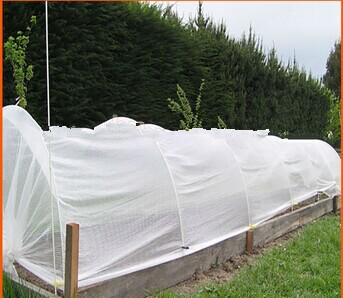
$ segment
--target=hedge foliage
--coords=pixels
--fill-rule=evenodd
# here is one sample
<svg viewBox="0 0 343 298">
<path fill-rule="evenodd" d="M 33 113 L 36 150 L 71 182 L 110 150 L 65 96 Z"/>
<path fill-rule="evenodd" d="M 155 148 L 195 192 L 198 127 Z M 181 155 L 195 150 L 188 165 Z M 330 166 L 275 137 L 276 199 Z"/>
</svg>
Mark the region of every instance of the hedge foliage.
<svg viewBox="0 0 343 298">
<path fill-rule="evenodd" d="M 169 110 L 167 98 L 175 98 L 176 83 L 181 86 L 189 98 L 196 98 L 199 86 L 204 78 L 206 83 L 202 92 L 202 107 L 201 116 L 204 128 L 217 127 L 218 115 L 224 120 L 228 128 L 245 129 L 270 129 L 273 134 L 292 137 L 324 138 L 331 98 L 321 83 L 300 69 L 295 62 L 284 65 L 278 57 L 275 48 L 266 53 L 262 43 L 251 30 L 239 40 L 229 36 L 224 24 L 215 24 L 199 10 L 198 15 L 185 25 L 177 15 L 153 5 L 144 3 L 64 3 L 49 3 L 49 33 L 51 120 L 52 125 L 59 125 L 92 127 L 110 118 L 114 114 L 160 125 L 170 129 L 178 129 L 179 118 Z M 37 16 L 37 24 L 31 36 L 27 57 L 29 63 L 34 65 L 35 76 L 30 83 L 27 97 L 28 105 L 27 109 L 42 126 L 46 127 L 47 120 L 46 105 L 45 42 L 44 3 L 5 2 L 4 9 L 5 39 L 26 26 L 32 15 Z M 5 64 L 4 104 L 14 104 L 15 96 L 10 66 Z"/>
</svg>

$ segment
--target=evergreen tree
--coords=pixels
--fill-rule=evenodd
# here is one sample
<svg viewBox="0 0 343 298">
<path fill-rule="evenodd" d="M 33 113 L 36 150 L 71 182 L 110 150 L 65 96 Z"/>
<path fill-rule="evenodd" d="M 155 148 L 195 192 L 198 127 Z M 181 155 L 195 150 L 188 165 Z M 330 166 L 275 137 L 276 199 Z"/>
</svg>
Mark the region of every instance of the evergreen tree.
<svg viewBox="0 0 343 298">
<path fill-rule="evenodd" d="M 336 41 L 334 47 L 331 51 L 326 64 L 326 72 L 324 76 L 323 77 L 323 82 L 326 87 L 332 90 L 337 98 L 341 98 L 341 41 Z"/>
</svg>

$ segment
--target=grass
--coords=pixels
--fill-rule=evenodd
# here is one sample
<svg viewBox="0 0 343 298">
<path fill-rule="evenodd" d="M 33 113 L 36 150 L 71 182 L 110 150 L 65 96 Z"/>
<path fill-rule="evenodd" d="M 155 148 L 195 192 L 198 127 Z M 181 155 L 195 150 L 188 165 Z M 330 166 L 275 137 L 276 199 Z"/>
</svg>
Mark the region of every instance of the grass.
<svg viewBox="0 0 343 298">
<path fill-rule="evenodd" d="M 14 283 L 4 272 L 3 275 L 3 287 L 2 291 L 3 295 L 4 298 L 37 298 L 44 297 L 38 294 L 35 294 L 23 287 L 19 285 Z"/>
<path fill-rule="evenodd" d="M 270 298 L 279 297 L 340 297 L 340 219 L 338 216 L 328 215 L 310 224 L 298 235 L 291 241 L 264 254 L 251 266 L 247 266 L 240 269 L 230 283 L 221 285 L 217 284 L 203 285 L 192 297 L 249 297 L 253 298 L 266 297 Z M 154 297 L 165 298 L 187 297 L 170 291 L 166 291 L 158 294 Z"/>
</svg>

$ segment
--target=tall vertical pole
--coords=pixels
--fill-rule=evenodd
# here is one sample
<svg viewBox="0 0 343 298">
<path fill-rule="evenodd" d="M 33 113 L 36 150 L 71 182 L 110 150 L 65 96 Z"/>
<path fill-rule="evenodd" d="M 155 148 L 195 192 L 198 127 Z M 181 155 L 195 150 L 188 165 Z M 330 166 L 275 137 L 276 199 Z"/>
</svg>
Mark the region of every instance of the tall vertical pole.
<svg viewBox="0 0 343 298">
<path fill-rule="evenodd" d="M 50 190 L 51 212 L 51 218 L 52 240 L 53 259 L 54 273 L 54 282 L 56 282 L 56 260 L 55 245 L 54 224 L 54 215 L 53 202 L 52 189 L 51 168 L 51 159 L 50 140 L 50 136 L 49 138 L 49 176 Z M 47 101 L 48 123 L 48 128 L 50 128 L 50 103 L 49 82 L 49 57 L 48 46 L 49 42 L 48 37 L 48 1 L 45 1 L 45 14 L 46 48 L 46 66 L 47 88 Z M 55 296 L 57 296 L 57 288 L 56 284 L 54 284 Z"/>
<path fill-rule="evenodd" d="M 46 36 L 46 68 L 47 86 L 47 102 L 48 120 L 48 127 L 50 127 L 50 101 L 49 82 L 49 55 L 48 46 L 49 42 L 48 37 L 48 1 L 45 1 L 45 18 Z"/>
</svg>

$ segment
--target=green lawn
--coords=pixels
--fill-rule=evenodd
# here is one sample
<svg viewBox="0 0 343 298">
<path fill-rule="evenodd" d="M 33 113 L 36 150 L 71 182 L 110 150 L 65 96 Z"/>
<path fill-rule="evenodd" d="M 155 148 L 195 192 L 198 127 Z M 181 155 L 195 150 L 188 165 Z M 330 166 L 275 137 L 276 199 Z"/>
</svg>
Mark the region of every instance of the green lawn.
<svg viewBox="0 0 343 298">
<path fill-rule="evenodd" d="M 298 235 L 294 239 L 280 247 L 275 248 L 261 256 L 252 266 L 243 267 L 235 276 L 230 283 L 220 285 L 216 284 L 204 285 L 191 297 L 250 297 L 254 298 L 263 297 L 310 297 L 340 297 L 340 216 L 328 215 L 310 224 Z M 169 290 L 156 295 L 156 297 L 164 298 L 185 297 L 184 295 L 178 295 Z"/>
</svg>

